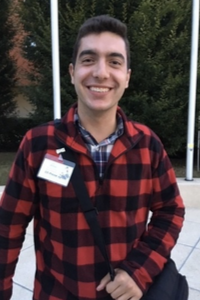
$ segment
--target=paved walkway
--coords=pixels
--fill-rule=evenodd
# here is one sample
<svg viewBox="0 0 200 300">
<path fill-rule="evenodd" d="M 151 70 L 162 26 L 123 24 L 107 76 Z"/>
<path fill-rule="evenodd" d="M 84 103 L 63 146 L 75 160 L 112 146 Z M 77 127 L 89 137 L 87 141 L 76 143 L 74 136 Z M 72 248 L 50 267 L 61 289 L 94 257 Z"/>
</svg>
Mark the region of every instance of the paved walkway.
<svg viewBox="0 0 200 300">
<path fill-rule="evenodd" d="M 183 179 L 178 179 L 178 184 L 186 206 L 186 215 L 183 229 L 182 230 L 178 242 L 172 252 L 172 256 L 176 263 L 181 273 L 187 276 L 190 289 L 189 300 L 200 300 L 200 179 L 194 179 L 194 181 L 186 181 Z M 28 228 L 25 241 L 19 259 L 14 278 L 14 286 L 12 300 L 31 300 L 32 298 L 33 281 L 35 268 L 35 262 L 33 244 L 32 224 L 31 222 Z M 0 186 L 0 193 L 4 189 Z"/>
</svg>

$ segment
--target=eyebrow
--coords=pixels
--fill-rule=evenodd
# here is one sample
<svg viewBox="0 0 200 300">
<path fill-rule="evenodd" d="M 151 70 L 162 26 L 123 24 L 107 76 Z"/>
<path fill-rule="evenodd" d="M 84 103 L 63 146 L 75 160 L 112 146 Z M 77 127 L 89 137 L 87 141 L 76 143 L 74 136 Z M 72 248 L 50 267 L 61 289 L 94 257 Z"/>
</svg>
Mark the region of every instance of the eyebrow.
<svg viewBox="0 0 200 300">
<path fill-rule="evenodd" d="M 96 51 L 89 49 L 88 50 L 84 50 L 79 54 L 79 58 L 83 57 L 85 55 L 92 55 L 96 56 L 98 55 Z M 110 53 L 106 56 L 111 57 L 117 57 L 123 60 L 124 61 L 125 61 L 125 57 L 120 53 L 116 52 L 112 52 Z"/>
</svg>

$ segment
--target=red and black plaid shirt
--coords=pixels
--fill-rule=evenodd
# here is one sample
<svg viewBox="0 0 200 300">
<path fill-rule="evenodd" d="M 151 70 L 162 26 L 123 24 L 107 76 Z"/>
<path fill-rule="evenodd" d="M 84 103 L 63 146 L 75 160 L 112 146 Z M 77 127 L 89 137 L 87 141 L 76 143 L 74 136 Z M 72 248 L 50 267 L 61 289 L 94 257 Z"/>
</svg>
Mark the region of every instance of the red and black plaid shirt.
<svg viewBox="0 0 200 300">
<path fill-rule="evenodd" d="M 97 207 L 99 212 L 98 217 L 103 233 L 110 260 L 114 266 L 126 270 L 142 290 L 146 291 L 156 275 L 161 271 L 177 239 L 182 226 L 184 211 L 183 203 L 181 199 L 172 167 L 160 141 L 154 133 L 145 126 L 128 120 L 122 111 L 118 109 L 124 121 L 124 134 L 117 139 L 111 152 L 103 178 L 100 178 L 96 167 L 74 123 L 75 106 L 62 119 L 59 128 L 55 129 L 54 122 L 48 123 L 28 131 L 21 144 L 14 163 L 12 167 L 6 187 L 0 203 L 0 300 L 10 300 L 12 285 L 12 279 L 18 255 L 24 238 L 25 230 L 30 220 L 34 217 L 34 232 L 36 259 L 37 263 L 34 288 L 33 300 L 41 300 L 106 299 L 107 295 L 105 291 L 97 292 L 96 287 L 101 279 L 107 274 L 106 264 L 98 248 L 94 244 L 94 240 L 80 207 L 71 183 L 66 187 L 38 178 L 37 174 L 46 153 L 58 157 L 56 137 L 66 146 L 74 150 L 86 185 L 92 202 Z M 146 224 L 149 210 L 153 213 L 148 228 Z"/>
</svg>

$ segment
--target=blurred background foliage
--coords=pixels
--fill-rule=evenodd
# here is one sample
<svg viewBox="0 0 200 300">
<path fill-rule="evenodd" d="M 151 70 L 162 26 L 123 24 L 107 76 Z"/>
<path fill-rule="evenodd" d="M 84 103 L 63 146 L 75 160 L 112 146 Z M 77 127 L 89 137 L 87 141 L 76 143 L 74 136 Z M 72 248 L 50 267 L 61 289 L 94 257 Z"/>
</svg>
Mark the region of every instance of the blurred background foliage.
<svg viewBox="0 0 200 300">
<path fill-rule="evenodd" d="M 135 121 L 144 123 L 154 130 L 161 139 L 169 155 L 183 155 L 186 149 L 188 102 L 190 67 L 191 37 L 191 1 L 185 0 L 125 0 L 59 0 L 59 19 L 60 53 L 61 99 L 62 115 L 66 112 L 70 105 L 76 101 L 76 95 L 68 73 L 68 66 L 71 61 L 73 46 L 79 26 L 89 17 L 101 14 L 108 14 L 117 18 L 126 23 L 128 28 L 128 35 L 131 47 L 131 63 L 132 75 L 129 88 L 125 92 L 120 104 L 128 116 Z M 26 0 L 19 6 L 19 14 L 25 30 L 28 34 L 22 46 L 24 56 L 34 64 L 35 72 L 28 75 L 31 83 L 28 87 L 23 88 L 21 92 L 26 96 L 36 109 L 30 114 L 31 122 L 38 124 L 51 120 L 53 116 L 52 62 L 51 51 L 51 39 L 50 6 L 49 0 Z M 197 117 L 200 110 L 200 89 L 198 85 L 197 92 Z"/>
</svg>

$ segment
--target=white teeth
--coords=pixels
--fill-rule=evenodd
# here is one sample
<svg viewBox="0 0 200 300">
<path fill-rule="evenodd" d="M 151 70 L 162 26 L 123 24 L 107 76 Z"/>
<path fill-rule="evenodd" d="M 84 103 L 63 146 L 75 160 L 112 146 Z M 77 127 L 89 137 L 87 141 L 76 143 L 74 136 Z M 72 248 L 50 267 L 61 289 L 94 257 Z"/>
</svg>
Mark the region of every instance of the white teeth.
<svg viewBox="0 0 200 300">
<path fill-rule="evenodd" d="M 102 92 L 108 92 L 109 90 L 109 88 L 104 88 L 94 87 L 90 87 L 91 92 L 92 91 L 102 93 L 100 92 L 104 93 Z"/>
</svg>

